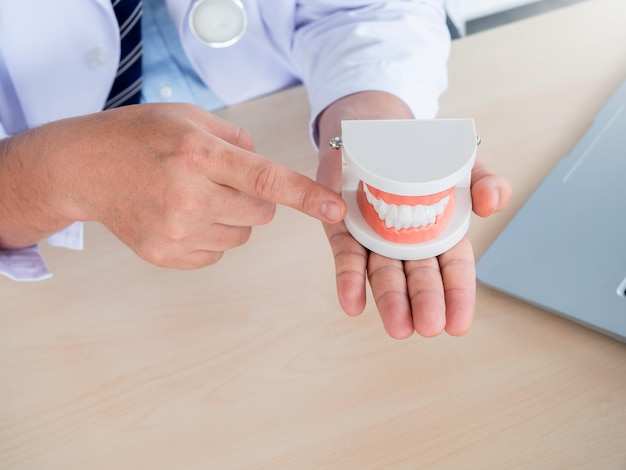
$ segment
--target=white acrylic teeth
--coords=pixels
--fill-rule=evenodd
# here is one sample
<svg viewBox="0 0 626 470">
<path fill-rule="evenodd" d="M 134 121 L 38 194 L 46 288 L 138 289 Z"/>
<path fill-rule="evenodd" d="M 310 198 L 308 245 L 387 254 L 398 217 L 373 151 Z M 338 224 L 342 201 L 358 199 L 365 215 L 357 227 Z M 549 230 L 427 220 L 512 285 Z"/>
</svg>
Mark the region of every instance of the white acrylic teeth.
<svg viewBox="0 0 626 470">
<path fill-rule="evenodd" d="M 363 187 L 368 203 L 374 208 L 380 219 L 384 221 L 387 228 L 393 227 L 397 230 L 404 229 L 425 227 L 434 223 L 439 215 L 443 214 L 451 196 L 447 196 L 436 203 L 429 205 L 402 205 L 390 204 L 372 195 L 367 185 L 363 182 Z"/>
</svg>

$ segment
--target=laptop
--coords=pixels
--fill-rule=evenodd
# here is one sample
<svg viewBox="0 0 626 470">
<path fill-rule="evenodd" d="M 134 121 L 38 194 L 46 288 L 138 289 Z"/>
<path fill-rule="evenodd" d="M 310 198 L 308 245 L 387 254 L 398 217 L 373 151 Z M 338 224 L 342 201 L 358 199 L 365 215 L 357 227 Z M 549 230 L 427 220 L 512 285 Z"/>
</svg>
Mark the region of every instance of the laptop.
<svg viewBox="0 0 626 470">
<path fill-rule="evenodd" d="M 625 342 L 626 333 L 626 80 L 597 114 L 592 125 L 572 151 L 557 164 L 491 246 L 477 264 L 477 277 L 484 284 Z"/>
</svg>

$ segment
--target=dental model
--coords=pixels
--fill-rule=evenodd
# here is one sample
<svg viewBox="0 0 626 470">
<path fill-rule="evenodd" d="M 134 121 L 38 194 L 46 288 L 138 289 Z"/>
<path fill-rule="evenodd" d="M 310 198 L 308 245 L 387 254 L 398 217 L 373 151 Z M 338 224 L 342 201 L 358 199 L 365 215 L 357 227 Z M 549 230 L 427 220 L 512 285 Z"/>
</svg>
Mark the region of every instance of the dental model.
<svg viewBox="0 0 626 470">
<path fill-rule="evenodd" d="M 478 142 L 473 119 L 435 119 L 431 120 L 398 120 L 342 121 L 342 139 L 332 139 L 331 146 L 343 149 L 343 196 L 349 206 L 345 223 L 352 236 L 368 249 L 387 257 L 403 260 L 418 260 L 440 255 L 458 243 L 469 229 L 471 215 L 470 179 Z"/>
</svg>

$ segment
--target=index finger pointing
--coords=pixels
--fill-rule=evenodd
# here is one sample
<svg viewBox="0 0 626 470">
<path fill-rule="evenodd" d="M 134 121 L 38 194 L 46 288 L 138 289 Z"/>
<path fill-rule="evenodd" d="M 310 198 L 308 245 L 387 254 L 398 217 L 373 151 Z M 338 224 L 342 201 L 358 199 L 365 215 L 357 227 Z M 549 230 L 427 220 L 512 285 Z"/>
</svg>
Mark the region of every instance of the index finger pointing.
<svg viewBox="0 0 626 470">
<path fill-rule="evenodd" d="M 339 194 L 305 176 L 258 155 L 222 141 L 217 152 L 210 152 L 206 166 L 207 176 L 216 183 L 227 185 L 252 196 L 275 203 L 293 208 L 308 215 L 328 223 L 336 223 L 341 221 L 345 215 L 347 209 L 345 203 Z"/>
</svg>

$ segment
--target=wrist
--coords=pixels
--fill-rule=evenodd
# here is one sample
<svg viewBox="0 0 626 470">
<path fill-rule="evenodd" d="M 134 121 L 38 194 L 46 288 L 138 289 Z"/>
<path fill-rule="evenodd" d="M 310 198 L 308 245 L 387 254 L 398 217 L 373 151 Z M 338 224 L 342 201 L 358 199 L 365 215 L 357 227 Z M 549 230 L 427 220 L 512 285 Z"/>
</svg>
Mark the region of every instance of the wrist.
<svg viewBox="0 0 626 470">
<path fill-rule="evenodd" d="M 22 248 L 36 243 L 69 225 L 73 220 L 68 215 L 57 186 L 54 165 L 50 152 L 50 146 L 45 136 L 37 135 L 41 133 L 39 128 L 0 141 L 0 247 L 8 249 Z"/>
</svg>

